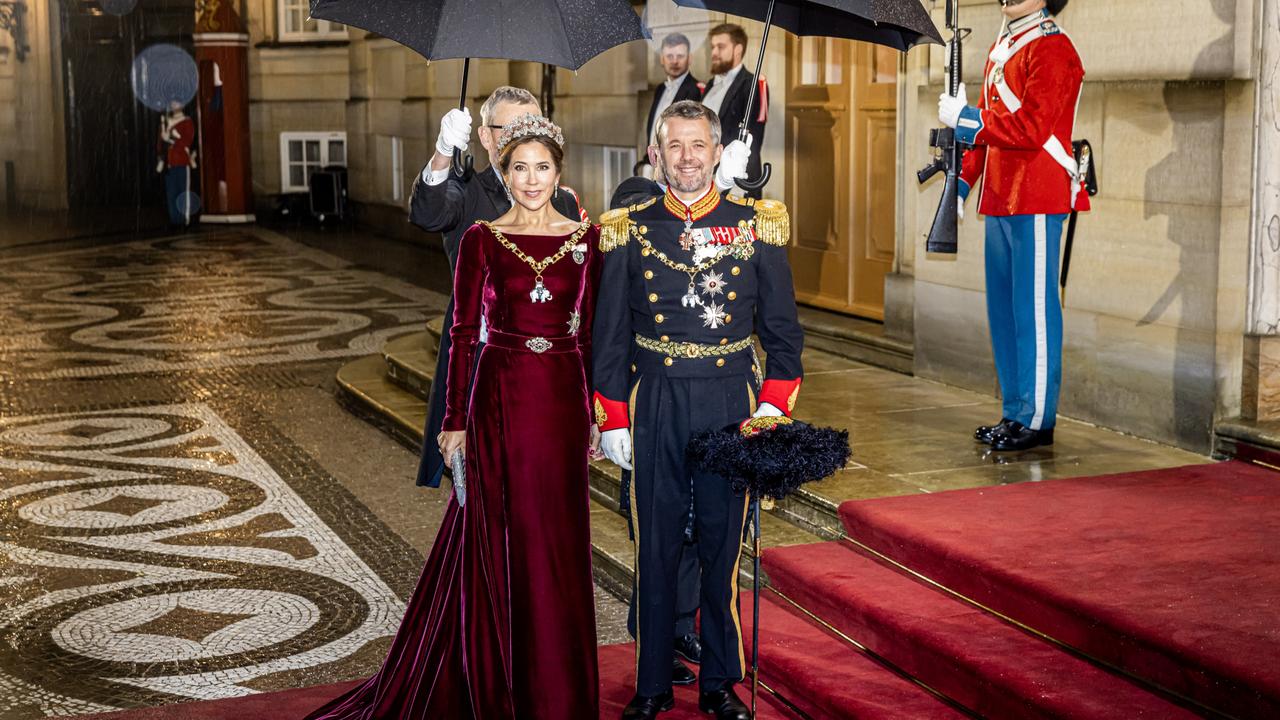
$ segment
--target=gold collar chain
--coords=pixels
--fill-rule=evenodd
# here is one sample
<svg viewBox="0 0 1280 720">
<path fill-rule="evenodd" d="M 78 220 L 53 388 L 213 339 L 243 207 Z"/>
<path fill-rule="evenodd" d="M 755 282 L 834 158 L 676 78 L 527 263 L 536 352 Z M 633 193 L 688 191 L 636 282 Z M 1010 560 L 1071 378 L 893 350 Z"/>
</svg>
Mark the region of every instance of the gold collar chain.
<svg viewBox="0 0 1280 720">
<path fill-rule="evenodd" d="M 637 226 L 633 224 L 629 228 L 632 235 L 640 244 L 644 250 L 657 257 L 660 262 L 672 269 L 689 275 L 692 282 L 694 275 L 709 269 L 721 260 L 732 253 L 734 249 L 733 245 L 724 245 L 715 256 L 692 267 L 681 262 L 673 261 L 662 251 L 653 246 L 651 242 L 638 230 Z"/>
<path fill-rule="evenodd" d="M 561 259 L 573 249 L 587 229 L 589 224 L 584 223 L 569 237 L 556 253 L 545 258 L 541 261 L 536 261 L 503 235 L 498 229 L 488 222 L 481 220 L 481 224 L 488 228 L 501 245 L 531 267 L 540 279 L 545 269 Z"/>
</svg>

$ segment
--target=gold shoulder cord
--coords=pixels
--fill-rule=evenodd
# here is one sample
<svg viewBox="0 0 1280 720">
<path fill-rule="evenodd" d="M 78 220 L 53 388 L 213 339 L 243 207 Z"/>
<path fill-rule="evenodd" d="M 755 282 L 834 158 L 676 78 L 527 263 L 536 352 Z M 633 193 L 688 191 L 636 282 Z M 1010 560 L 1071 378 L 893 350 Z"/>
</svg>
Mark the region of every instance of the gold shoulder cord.
<svg viewBox="0 0 1280 720">
<path fill-rule="evenodd" d="M 774 200 L 762 199 L 754 202 L 755 216 L 755 228 L 757 237 L 766 244 L 776 246 L 787 246 L 790 241 L 790 220 L 788 210 L 784 203 Z"/>
</svg>

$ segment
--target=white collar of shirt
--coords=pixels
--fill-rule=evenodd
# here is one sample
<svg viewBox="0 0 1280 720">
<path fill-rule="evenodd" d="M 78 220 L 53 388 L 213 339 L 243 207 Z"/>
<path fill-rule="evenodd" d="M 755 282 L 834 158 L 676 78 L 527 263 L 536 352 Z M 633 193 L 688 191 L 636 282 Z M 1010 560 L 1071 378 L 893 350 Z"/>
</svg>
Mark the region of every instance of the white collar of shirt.
<svg viewBox="0 0 1280 720">
<path fill-rule="evenodd" d="M 1040 23 L 1049 18 L 1049 15 L 1046 9 L 1041 9 L 1009 23 L 1006 35 L 1016 35 L 1028 29 L 1032 26 Z"/>
<path fill-rule="evenodd" d="M 688 71 L 674 78 L 668 78 L 665 82 L 665 88 L 668 90 L 678 90 L 679 87 L 689 75 L 689 71 Z"/>
<path fill-rule="evenodd" d="M 719 86 L 723 85 L 727 90 L 728 86 L 732 84 L 744 66 L 741 63 L 722 75 L 715 76 L 715 85 Z"/>
</svg>

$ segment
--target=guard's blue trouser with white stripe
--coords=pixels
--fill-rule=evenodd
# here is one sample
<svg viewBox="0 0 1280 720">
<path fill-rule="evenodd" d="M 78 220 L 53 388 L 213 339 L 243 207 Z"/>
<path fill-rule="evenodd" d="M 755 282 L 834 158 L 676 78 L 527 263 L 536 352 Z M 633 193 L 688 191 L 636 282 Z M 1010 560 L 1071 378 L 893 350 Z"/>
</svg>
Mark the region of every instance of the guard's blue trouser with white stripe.
<svg viewBox="0 0 1280 720">
<path fill-rule="evenodd" d="M 985 218 L 986 230 L 985 263 L 988 318 L 995 362 L 1003 401 L 1003 416 L 1036 430 L 1054 428 L 1061 380 L 1062 315 L 1058 292 L 1059 248 L 1065 215 L 1038 215 L 990 216 Z"/>
</svg>

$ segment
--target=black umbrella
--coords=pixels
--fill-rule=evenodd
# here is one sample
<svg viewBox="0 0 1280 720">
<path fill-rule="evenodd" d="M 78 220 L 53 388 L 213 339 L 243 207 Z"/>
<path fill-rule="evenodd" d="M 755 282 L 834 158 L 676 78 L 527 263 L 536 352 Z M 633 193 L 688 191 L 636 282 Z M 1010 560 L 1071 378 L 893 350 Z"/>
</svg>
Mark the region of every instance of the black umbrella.
<svg viewBox="0 0 1280 720">
<path fill-rule="evenodd" d="M 470 58 L 490 58 L 540 62 L 575 70 L 597 55 L 622 43 L 645 38 L 640 19 L 628 0 L 522 0 L 518 3 L 500 0 L 311 0 L 310 16 L 364 29 L 401 43 L 429 60 L 465 58 L 459 107 L 464 109 Z M 463 173 L 461 158 L 455 154 L 455 171 Z"/>
<path fill-rule="evenodd" d="M 727 13 L 764 22 L 765 27 L 755 71 L 758 80 L 761 71 L 770 27 L 776 25 L 796 35 L 805 36 L 822 36 L 866 41 L 905 51 L 918 44 L 930 42 L 943 43 L 940 33 L 919 0 L 675 0 L 677 5 Z M 771 166 L 765 163 L 759 180 L 738 180 L 739 185 L 752 190 L 762 189 L 767 183 L 771 174 Z M 745 142 L 748 133 L 746 117 L 739 129 L 738 139 Z M 752 84 L 748 100 L 748 116 L 755 99 L 756 84 Z"/>
</svg>

